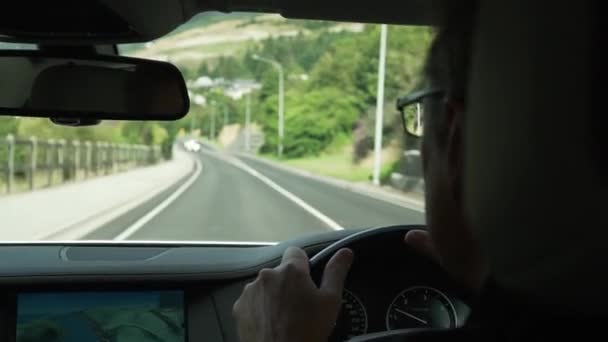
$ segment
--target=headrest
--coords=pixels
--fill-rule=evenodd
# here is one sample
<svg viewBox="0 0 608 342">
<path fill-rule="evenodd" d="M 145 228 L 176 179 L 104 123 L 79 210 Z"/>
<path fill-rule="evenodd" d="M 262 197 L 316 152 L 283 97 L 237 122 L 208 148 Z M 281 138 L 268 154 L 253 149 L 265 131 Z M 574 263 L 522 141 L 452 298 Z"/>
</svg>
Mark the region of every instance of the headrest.
<svg viewBox="0 0 608 342">
<path fill-rule="evenodd" d="M 499 284 L 514 290 L 524 291 L 549 301 L 585 311 L 606 310 L 608 281 L 604 273 L 608 264 L 608 190 L 605 165 L 608 151 L 602 149 L 600 143 L 607 140 L 601 134 L 593 107 L 597 100 L 593 79 L 601 66 L 594 63 L 594 53 L 603 46 L 594 46 L 594 12 L 589 1 L 531 1 L 527 0 L 495 1 L 483 1 L 480 8 L 475 38 L 466 129 L 466 166 L 465 192 L 467 213 L 489 259 L 494 276 Z"/>
</svg>

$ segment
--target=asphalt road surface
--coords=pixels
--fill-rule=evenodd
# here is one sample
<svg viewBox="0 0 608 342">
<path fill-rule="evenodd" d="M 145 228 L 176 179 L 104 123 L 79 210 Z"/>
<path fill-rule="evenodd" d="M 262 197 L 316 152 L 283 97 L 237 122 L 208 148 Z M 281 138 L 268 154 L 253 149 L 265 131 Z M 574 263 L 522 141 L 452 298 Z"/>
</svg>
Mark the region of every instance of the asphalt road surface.
<svg viewBox="0 0 608 342">
<path fill-rule="evenodd" d="M 183 181 L 134 210 L 111 222 L 85 237 L 85 239 L 169 240 L 232 241 L 280 241 L 309 233 L 329 231 L 335 229 L 357 229 L 398 224 L 419 224 L 425 222 L 423 213 L 295 174 L 249 158 L 238 158 L 205 148 L 197 153 L 193 153 L 195 158 L 199 158 L 202 166 L 199 175 Z M 158 207 L 181 188 L 185 190 L 159 211 Z M 190 185 L 186 189 L 184 184 L 189 181 Z M 157 214 L 150 215 L 151 210 Z"/>
</svg>

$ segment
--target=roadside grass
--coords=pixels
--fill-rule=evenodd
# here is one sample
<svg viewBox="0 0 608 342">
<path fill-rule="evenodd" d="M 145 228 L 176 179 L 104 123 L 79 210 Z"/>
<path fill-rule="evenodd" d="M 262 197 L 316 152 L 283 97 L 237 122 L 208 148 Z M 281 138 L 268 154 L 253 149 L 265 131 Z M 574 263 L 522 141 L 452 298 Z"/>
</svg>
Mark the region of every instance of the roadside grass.
<svg viewBox="0 0 608 342">
<path fill-rule="evenodd" d="M 356 182 L 366 182 L 371 180 L 372 170 L 366 167 L 352 163 L 351 157 L 349 154 L 341 153 L 334 153 L 330 154 L 326 154 L 315 157 L 309 157 L 298 159 L 284 160 L 280 162 L 290 166 L 317 174 L 341 179 Z"/>
<path fill-rule="evenodd" d="M 262 155 L 263 158 L 269 159 L 279 163 L 316 174 L 353 182 L 371 182 L 372 178 L 372 169 L 363 163 L 359 164 L 353 164 L 351 154 L 347 151 L 327 153 L 319 156 L 294 159 L 280 159 L 273 155 Z M 383 179 L 393 170 L 395 161 L 390 161 L 383 163 L 381 170 L 381 175 Z"/>
</svg>

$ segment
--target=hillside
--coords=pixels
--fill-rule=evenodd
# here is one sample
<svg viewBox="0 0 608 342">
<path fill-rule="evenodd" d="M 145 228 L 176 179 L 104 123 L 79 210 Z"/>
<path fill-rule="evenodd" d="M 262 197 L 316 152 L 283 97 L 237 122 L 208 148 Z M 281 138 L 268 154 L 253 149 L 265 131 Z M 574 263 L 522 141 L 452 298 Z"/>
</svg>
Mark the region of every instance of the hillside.
<svg viewBox="0 0 608 342">
<path fill-rule="evenodd" d="M 278 15 L 265 15 L 246 13 L 223 14 L 217 13 L 205 13 L 196 16 L 165 37 L 145 44 L 133 44 L 121 46 L 121 53 L 139 57 L 161 60 L 169 60 L 183 68 L 197 67 L 202 61 L 223 56 L 233 56 L 243 51 L 251 45 L 269 38 L 303 35 L 313 35 L 322 31 L 341 32 L 339 31 L 360 32 L 364 29 L 364 24 L 323 22 L 296 20 L 288 20 Z"/>
</svg>

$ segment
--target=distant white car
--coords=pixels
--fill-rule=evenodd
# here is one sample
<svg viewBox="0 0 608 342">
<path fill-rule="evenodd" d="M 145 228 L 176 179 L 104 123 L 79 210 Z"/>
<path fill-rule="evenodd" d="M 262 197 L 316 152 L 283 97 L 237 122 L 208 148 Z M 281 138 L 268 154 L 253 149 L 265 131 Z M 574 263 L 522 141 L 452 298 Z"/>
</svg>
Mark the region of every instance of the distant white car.
<svg viewBox="0 0 608 342">
<path fill-rule="evenodd" d="M 200 151 L 201 147 L 200 143 L 194 140 L 189 140 L 184 143 L 184 148 L 188 151 L 192 152 L 196 152 Z"/>
</svg>

